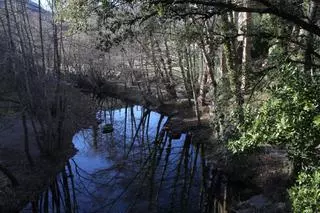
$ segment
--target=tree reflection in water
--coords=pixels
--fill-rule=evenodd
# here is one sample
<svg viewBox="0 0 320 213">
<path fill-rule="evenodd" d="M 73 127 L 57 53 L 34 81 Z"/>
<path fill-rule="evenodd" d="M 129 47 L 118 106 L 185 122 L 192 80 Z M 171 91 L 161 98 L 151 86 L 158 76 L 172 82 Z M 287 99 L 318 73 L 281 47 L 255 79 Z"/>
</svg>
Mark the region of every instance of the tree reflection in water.
<svg viewBox="0 0 320 213">
<path fill-rule="evenodd" d="M 24 209 L 24 212 L 74 212 L 207 212 L 219 213 L 227 212 L 226 195 L 226 178 L 216 170 L 211 167 L 206 158 L 206 144 L 192 144 L 192 133 L 182 134 L 180 139 L 173 139 L 170 129 L 164 128 L 169 118 L 139 106 L 127 106 L 121 109 L 109 110 L 101 109 L 97 114 L 97 119 L 102 121 L 89 128 L 81 131 L 75 135 L 73 142 L 79 151 L 68 163 L 62 172 L 58 174 L 56 178 L 50 182 L 50 187 L 39 196 L 37 200 Z M 102 134 L 103 125 L 112 123 L 114 130 L 111 134 Z"/>
</svg>

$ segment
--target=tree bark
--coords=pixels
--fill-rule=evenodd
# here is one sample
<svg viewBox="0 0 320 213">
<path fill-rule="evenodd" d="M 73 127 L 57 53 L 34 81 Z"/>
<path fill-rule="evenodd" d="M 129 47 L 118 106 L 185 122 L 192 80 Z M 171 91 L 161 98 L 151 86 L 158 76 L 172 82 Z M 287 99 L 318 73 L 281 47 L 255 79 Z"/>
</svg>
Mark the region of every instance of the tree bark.
<svg viewBox="0 0 320 213">
<path fill-rule="evenodd" d="M 186 57 L 188 62 L 187 63 L 187 73 L 189 76 L 189 84 L 191 85 L 191 89 L 194 103 L 194 109 L 197 120 L 198 125 L 202 124 L 201 123 L 201 117 L 198 100 L 198 95 L 195 86 L 195 81 L 194 77 L 195 69 L 195 62 L 194 58 L 190 55 L 190 45 L 189 48 L 186 48 Z"/>
<path fill-rule="evenodd" d="M 252 41 L 251 37 L 249 37 L 252 19 L 252 17 L 251 13 L 244 12 L 242 15 L 243 16 L 243 20 L 239 19 L 244 24 L 240 23 L 239 28 L 240 29 L 245 29 L 239 32 L 244 34 L 243 39 L 243 43 L 242 62 L 242 91 L 245 95 L 249 87 L 249 74 L 251 70 L 251 55 Z M 249 6 L 250 4 L 250 0 L 246 0 L 244 4 L 245 6 Z"/>
<path fill-rule="evenodd" d="M 35 165 L 34 164 L 34 162 L 30 154 L 29 147 L 29 137 L 28 128 L 25 112 L 23 112 L 22 115 L 22 120 L 24 135 L 24 150 L 28 160 L 31 166 Z"/>
<path fill-rule="evenodd" d="M 243 123 L 244 119 L 244 113 L 243 109 L 244 99 L 242 90 L 241 67 L 239 61 L 236 40 L 235 38 L 231 38 L 226 40 L 224 44 L 226 59 L 227 69 L 228 67 L 229 72 L 232 76 L 232 81 L 234 85 L 234 94 L 235 94 L 237 110 L 238 118 L 239 123 Z M 235 27 L 235 23 L 233 19 L 233 17 L 228 17 L 225 13 L 222 17 L 224 24 L 224 28 L 226 29 L 231 28 L 232 32 L 236 32 L 237 34 Z M 230 19 L 231 21 L 228 20 Z"/>
<path fill-rule="evenodd" d="M 184 85 L 188 100 L 190 106 L 192 105 L 191 100 L 192 95 L 191 94 L 191 89 L 189 83 L 189 82 L 186 76 L 186 72 L 184 67 L 183 58 L 183 54 L 181 49 L 180 51 L 180 47 L 176 47 L 178 48 L 177 53 L 178 53 L 178 57 L 179 65 L 181 73 L 183 79 Z"/>
<path fill-rule="evenodd" d="M 314 52 L 314 36 L 312 33 L 308 32 L 307 31 L 306 41 L 305 60 L 304 58 L 305 62 L 304 69 L 306 73 L 308 73 L 311 77 L 312 73 L 312 67 L 313 61 L 312 56 L 312 52 Z M 311 1 L 309 3 L 309 23 L 312 24 L 316 24 L 318 20 L 317 19 L 317 15 L 319 7 L 319 3 L 318 3 Z"/>
</svg>

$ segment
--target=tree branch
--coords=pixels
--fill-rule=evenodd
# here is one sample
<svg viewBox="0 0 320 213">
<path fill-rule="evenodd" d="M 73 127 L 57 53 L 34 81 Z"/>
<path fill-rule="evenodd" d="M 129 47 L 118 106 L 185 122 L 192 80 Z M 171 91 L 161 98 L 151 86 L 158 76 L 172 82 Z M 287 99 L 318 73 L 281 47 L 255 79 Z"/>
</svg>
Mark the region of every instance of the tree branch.
<svg viewBox="0 0 320 213">
<path fill-rule="evenodd" d="M 320 28 L 318 25 L 306 22 L 302 18 L 295 15 L 282 10 L 272 5 L 267 1 L 263 0 L 255 1 L 261 3 L 266 6 L 260 8 L 256 7 L 249 7 L 239 6 L 235 4 L 231 3 L 218 2 L 214 1 L 194 0 L 156 0 L 151 3 L 158 4 L 168 5 L 179 4 L 192 4 L 197 5 L 210 6 L 216 8 L 224 9 L 226 11 L 244 12 L 264 14 L 271 14 L 275 15 L 295 24 L 305 30 L 320 37 Z M 208 12 L 208 15 L 214 15 L 218 12 L 214 11 L 215 12 Z"/>
</svg>

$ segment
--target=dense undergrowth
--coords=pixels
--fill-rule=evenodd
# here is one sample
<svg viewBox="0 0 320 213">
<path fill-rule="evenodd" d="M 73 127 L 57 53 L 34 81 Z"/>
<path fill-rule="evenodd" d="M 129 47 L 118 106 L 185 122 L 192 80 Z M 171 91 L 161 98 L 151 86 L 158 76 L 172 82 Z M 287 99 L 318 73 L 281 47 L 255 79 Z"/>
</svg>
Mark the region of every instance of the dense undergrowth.
<svg viewBox="0 0 320 213">
<path fill-rule="evenodd" d="M 261 105 L 261 107 L 253 109 L 248 107 L 245 114 L 245 123 L 239 126 L 240 136 L 237 140 L 233 140 L 229 143 L 229 147 L 234 153 L 243 151 L 253 149 L 263 144 L 269 144 L 281 147 L 288 151 L 288 155 L 294 164 L 295 176 L 297 179 L 296 185 L 289 190 L 294 212 L 318 212 L 320 198 L 319 157 L 320 131 L 320 91 L 319 76 L 312 76 L 291 65 L 284 65 L 280 67 L 278 81 L 269 87 L 268 91 L 270 98 Z"/>
</svg>

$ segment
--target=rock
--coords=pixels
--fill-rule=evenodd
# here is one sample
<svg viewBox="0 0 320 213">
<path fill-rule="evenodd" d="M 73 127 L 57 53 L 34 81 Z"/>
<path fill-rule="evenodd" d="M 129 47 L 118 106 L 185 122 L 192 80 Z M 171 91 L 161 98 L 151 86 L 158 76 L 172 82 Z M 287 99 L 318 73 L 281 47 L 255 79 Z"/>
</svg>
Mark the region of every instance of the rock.
<svg viewBox="0 0 320 213">
<path fill-rule="evenodd" d="M 114 129 L 112 124 L 106 124 L 103 128 L 102 132 L 105 134 L 113 132 Z"/>
<path fill-rule="evenodd" d="M 262 209 L 262 208 L 267 206 L 271 204 L 270 203 L 269 201 L 265 196 L 261 195 L 257 195 L 252 197 L 247 201 L 246 201 L 249 205 L 257 209 Z"/>
<path fill-rule="evenodd" d="M 0 190 L 1 192 L 3 188 L 10 187 L 12 184 L 8 177 L 2 172 L 0 170 Z"/>
<path fill-rule="evenodd" d="M 288 212 L 289 206 L 287 205 L 288 199 L 287 186 L 291 179 L 293 174 L 293 166 L 288 157 L 286 151 L 278 148 L 266 145 L 259 148 L 249 153 L 243 153 L 234 155 L 228 151 L 224 143 L 217 141 L 214 149 L 207 150 L 210 155 L 210 162 L 212 163 L 224 173 L 225 173 L 231 185 L 237 186 L 241 186 L 241 196 L 247 200 L 235 206 L 231 212 L 238 213 L 262 212 L 271 213 L 279 213 Z M 247 191 L 244 189 L 252 189 Z M 250 197 L 255 194 L 255 196 Z"/>
<path fill-rule="evenodd" d="M 288 206 L 287 204 L 283 202 L 280 202 L 274 205 L 275 213 L 289 212 L 288 211 Z"/>
<path fill-rule="evenodd" d="M 226 172 L 230 175 L 227 176 L 231 177 L 231 181 L 237 181 L 244 182 L 257 187 L 265 191 L 269 191 L 273 192 L 273 190 L 278 189 L 281 185 L 281 187 L 285 186 L 290 179 L 292 175 L 293 171 L 293 166 L 289 159 L 285 150 L 278 149 L 274 147 L 268 146 L 263 146 L 251 153 L 235 156 L 231 156 L 231 160 L 227 162 Z"/>
<path fill-rule="evenodd" d="M 234 213 L 250 213 L 254 212 L 265 213 L 283 213 L 287 212 L 287 208 L 286 204 L 281 202 L 277 203 L 272 202 L 270 199 L 265 196 L 261 194 L 254 196 L 247 200 L 236 205 L 236 207 L 232 209 Z"/>
</svg>

